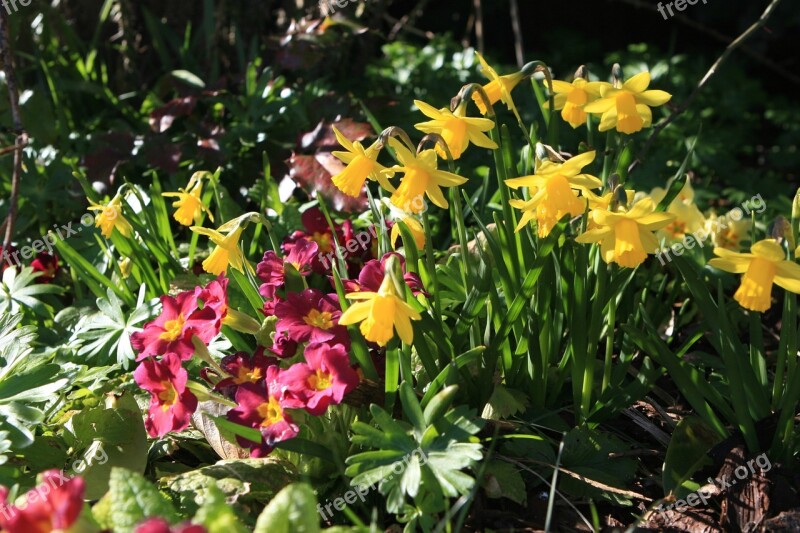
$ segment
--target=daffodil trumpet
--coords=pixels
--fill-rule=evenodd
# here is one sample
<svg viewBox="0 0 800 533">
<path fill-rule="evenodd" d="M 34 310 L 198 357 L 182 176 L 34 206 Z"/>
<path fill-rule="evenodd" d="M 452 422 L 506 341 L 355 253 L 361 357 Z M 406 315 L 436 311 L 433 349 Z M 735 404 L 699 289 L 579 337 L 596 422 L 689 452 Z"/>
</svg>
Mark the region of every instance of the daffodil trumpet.
<svg viewBox="0 0 800 533">
<path fill-rule="evenodd" d="M 100 204 L 89 200 L 90 205 L 87 210 L 100 212 L 95 219 L 95 226 L 100 228 L 102 236 L 107 239 L 111 238 L 112 234 L 115 229 L 124 237 L 130 237 L 134 229 L 124 216 L 122 211 L 123 189 L 129 185 L 126 183 L 121 186 L 116 194 L 108 204 Z"/>
<path fill-rule="evenodd" d="M 262 223 L 269 230 L 270 224 L 262 214 L 255 212 L 248 212 L 223 224 L 215 230 L 197 226 L 189 228 L 194 232 L 209 237 L 216 246 L 208 257 L 203 263 L 204 270 L 214 275 L 219 275 L 226 272 L 229 266 L 243 273 L 255 274 L 253 267 L 245 258 L 243 252 L 239 246 L 239 242 L 244 229 L 251 223 Z"/>
<path fill-rule="evenodd" d="M 198 171 L 193 174 L 188 183 L 185 189 L 179 187 L 178 192 L 166 192 L 161 195 L 165 197 L 174 197 L 178 198 L 173 204 L 176 210 L 172 217 L 179 223 L 184 226 L 199 225 L 202 220 L 202 214 L 204 213 L 208 215 L 210 221 L 213 222 L 214 218 L 210 210 L 205 205 L 202 199 L 203 187 L 202 179 L 212 179 L 213 175 L 206 171 Z"/>
<path fill-rule="evenodd" d="M 494 150 L 498 148 L 497 143 L 488 137 L 485 133 L 495 128 L 495 122 L 488 118 L 467 116 L 467 102 L 463 101 L 451 111 L 446 108 L 438 109 L 420 100 L 414 100 L 415 105 L 422 113 L 431 120 L 415 124 L 415 128 L 423 133 L 440 135 L 444 141 L 443 145 L 437 138 L 435 148 L 440 157 L 445 158 L 459 159 L 471 144 L 484 148 Z M 445 144 L 449 150 L 444 149 Z"/>
<path fill-rule="evenodd" d="M 742 274 L 741 283 L 734 296 L 735 300 L 746 309 L 758 312 L 765 312 L 771 307 L 772 299 L 772 288 L 774 283 L 792 293 L 800 294 L 800 265 L 787 259 L 785 250 L 774 239 L 764 239 L 752 245 L 750 253 L 738 253 L 722 248 L 715 248 L 714 253 L 717 257 L 710 260 L 708 265 L 717 269 L 736 274 Z"/>
<path fill-rule="evenodd" d="M 352 325 L 360 322 L 360 330 L 366 339 L 381 346 L 385 346 L 396 336 L 406 344 L 412 344 L 414 335 L 411 321 L 421 319 L 421 315 L 410 305 L 406 301 L 406 286 L 402 279 L 402 275 L 398 274 L 399 268 L 396 258 L 391 257 L 387 263 L 385 275 L 378 292 L 361 291 L 348 294 L 347 299 L 356 301 L 340 316 L 339 325 Z"/>
<path fill-rule="evenodd" d="M 331 180 L 336 187 L 346 195 L 357 198 L 361 193 L 367 180 L 377 181 L 383 188 L 390 191 L 394 190 L 386 175 L 384 166 L 378 162 L 378 157 L 383 147 L 383 141 L 379 139 L 366 149 L 358 140 L 350 141 L 337 129 L 333 127 L 333 131 L 339 143 L 346 150 L 332 152 L 332 155 L 346 165 L 342 171 L 332 176 Z"/>
</svg>

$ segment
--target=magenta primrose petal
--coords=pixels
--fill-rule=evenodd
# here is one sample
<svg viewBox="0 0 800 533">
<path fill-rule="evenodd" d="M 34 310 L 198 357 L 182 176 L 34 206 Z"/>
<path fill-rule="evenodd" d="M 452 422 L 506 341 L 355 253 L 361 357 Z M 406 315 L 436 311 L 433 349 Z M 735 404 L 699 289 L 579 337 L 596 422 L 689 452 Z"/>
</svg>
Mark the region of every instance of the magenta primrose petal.
<svg viewBox="0 0 800 533">
<path fill-rule="evenodd" d="M 139 386 L 151 393 L 151 400 L 148 415 L 145 421 L 145 426 L 149 434 L 154 437 L 160 437 L 172 431 L 180 431 L 188 427 L 192 413 L 197 409 L 198 399 L 186 387 L 188 376 L 186 371 L 181 365 L 181 359 L 175 353 L 167 353 L 158 362 L 154 359 L 147 359 L 140 363 L 134 372 L 134 379 Z"/>
</svg>

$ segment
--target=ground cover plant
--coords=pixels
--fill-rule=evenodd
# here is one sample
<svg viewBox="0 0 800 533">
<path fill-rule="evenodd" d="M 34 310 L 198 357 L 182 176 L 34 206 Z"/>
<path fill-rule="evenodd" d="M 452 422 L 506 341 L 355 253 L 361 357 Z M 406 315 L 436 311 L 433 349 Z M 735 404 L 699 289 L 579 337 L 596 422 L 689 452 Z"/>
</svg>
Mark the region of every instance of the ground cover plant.
<svg viewBox="0 0 800 533">
<path fill-rule="evenodd" d="M 552 46 L 551 57 L 524 46 L 519 3 L 467 3 L 467 37 L 421 30 L 443 7 L 397 2 L 248 3 L 102 1 L 88 11 L 75 1 L 0 9 L 4 78 L 2 169 L 0 289 L 0 531 L 27 532 L 520 531 L 795 531 L 800 520 L 798 461 L 800 238 L 800 191 L 796 172 L 799 110 L 790 93 L 754 78 L 744 55 L 755 57 L 786 84 L 798 84 L 780 61 L 749 48 L 769 32 L 790 34 L 796 9 L 776 0 L 742 12 L 738 33 L 700 61 L 639 43 L 576 62 L 568 47 Z M 517 65 L 509 67 L 481 50 L 499 12 L 510 18 Z"/>
</svg>

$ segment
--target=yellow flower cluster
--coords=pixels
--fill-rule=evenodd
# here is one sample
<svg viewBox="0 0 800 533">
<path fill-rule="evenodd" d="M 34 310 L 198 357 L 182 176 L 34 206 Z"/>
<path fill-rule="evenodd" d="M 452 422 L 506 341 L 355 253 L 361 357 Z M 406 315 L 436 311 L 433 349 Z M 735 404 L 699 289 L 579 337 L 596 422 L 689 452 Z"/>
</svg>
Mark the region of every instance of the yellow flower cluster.
<svg viewBox="0 0 800 533">
<path fill-rule="evenodd" d="M 644 71 L 621 83 L 615 80 L 614 84 L 603 82 L 591 82 L 581 77 L 576 77 L 571 83 L 555 80 L 553 86 L 555 109 L 561 111 L 561 117 L 575 129 L 587 122 L 587 113 L 600 115 L 599 131 L 603 132 L 613 129 L 621 133 L 632 134 L 652 125 L 652 108 L 663 105 L 671 99 L 671 94 L 660 90 L 648 90 L 651 80 L 649 72 Z"/>
</svg>

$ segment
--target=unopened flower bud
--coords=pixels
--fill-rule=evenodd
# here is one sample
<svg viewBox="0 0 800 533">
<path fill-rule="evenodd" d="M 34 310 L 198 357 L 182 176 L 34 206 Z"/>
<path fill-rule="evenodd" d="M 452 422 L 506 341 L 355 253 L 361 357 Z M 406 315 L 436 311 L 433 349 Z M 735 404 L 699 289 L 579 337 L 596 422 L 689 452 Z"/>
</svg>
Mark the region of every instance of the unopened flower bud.
<svg viewBox="0 0 800 533">
<path fill-rule="evenodd" d="M 612 83 L 615 88 L 619 88 L 623 79 L 622 69 L 619 63 L 615 63 L 612 68 L 611 76 L 612 78 Z"/>
</svg>

